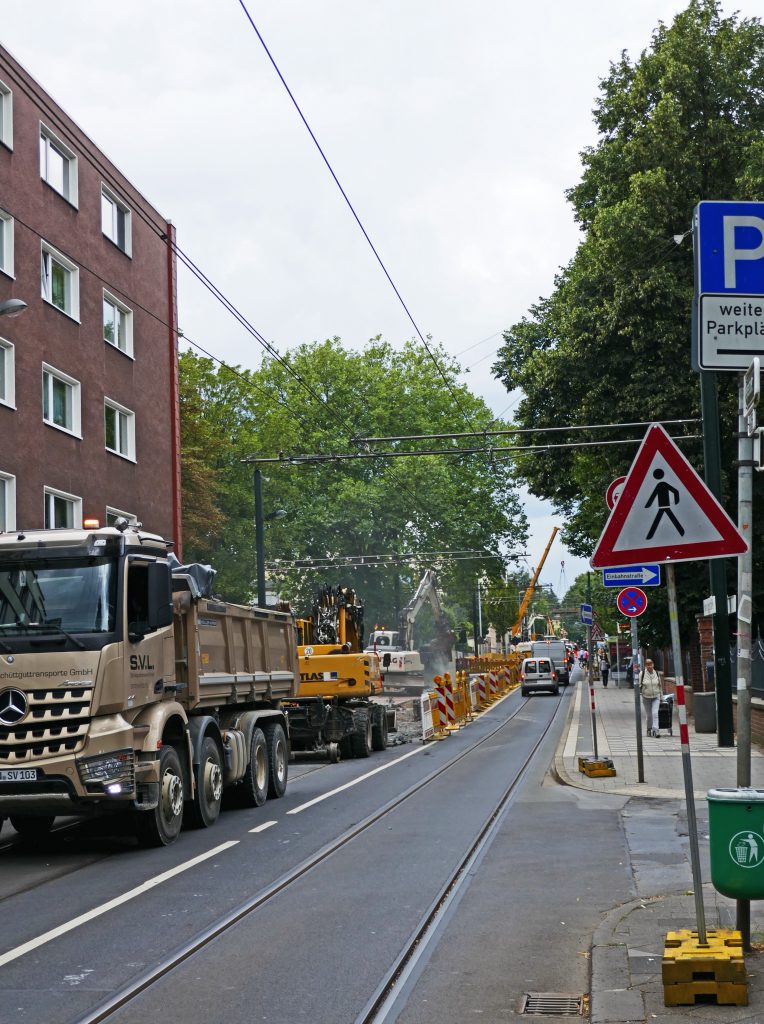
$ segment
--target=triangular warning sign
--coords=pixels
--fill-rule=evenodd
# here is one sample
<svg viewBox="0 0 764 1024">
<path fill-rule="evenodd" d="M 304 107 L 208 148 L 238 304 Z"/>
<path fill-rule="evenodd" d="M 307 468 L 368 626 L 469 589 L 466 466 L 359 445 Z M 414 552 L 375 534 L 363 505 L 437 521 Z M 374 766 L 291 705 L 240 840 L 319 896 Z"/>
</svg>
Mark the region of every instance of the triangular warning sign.
<svg viewBox="0 0 764 1024">
<path fill-rule="evenodd" d="M 748 544 L 731 519 L 661 425 L 654 424 L 647 431 L 591 559 L 592 568 L 604 568 L 636 564 L 698 560 L 739 555 L 747 550 Z"/>
</svg>

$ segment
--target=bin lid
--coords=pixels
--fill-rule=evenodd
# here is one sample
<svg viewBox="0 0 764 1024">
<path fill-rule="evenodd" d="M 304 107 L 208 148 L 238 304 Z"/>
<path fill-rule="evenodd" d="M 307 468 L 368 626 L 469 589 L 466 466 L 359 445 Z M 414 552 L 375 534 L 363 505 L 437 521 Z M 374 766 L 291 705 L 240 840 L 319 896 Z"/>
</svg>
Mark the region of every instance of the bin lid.
<svg viewBox="0 0 764 1024">
<path fill-rule="evenodd" d="M 749 787 L 742 787 L 738 788 L 722 788 L 712 789 L 707 792 L 707 799 L 710 801 L 731 802 L 752 803 L 764 802 L 764 789 L 753 788 Z"/>
</svg>

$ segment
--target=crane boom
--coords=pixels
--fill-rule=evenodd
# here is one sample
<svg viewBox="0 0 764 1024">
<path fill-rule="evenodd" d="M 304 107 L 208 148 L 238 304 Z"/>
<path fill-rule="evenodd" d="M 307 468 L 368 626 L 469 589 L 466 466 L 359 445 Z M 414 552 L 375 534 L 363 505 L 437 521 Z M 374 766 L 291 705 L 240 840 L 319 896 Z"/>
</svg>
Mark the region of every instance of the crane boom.
<svg viewBox="0 0 764 1024">
<path fill-rule="evenodd" d="M 559 527 L 554 527 L 550 538 L 521 602 L 518 612 L 517 619 L 511 630 L 511 634 L 513 637 L 521 634 L 523 620 L 534 594 L 536 584 L 555 537 L 559 531 Z"/>
</svg>

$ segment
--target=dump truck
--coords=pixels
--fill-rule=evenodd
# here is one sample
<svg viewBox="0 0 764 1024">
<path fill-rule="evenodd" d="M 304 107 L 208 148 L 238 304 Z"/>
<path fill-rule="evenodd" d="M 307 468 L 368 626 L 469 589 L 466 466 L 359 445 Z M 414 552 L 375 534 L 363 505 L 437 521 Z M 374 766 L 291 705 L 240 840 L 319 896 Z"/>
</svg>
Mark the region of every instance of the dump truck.
<svg viewBox="0 0 764 1024">
<path fill-rule="evenodd" d="M 170 552 L 172 544 L 122 519 L 110 527 L 22 531 L 0 534 L 0 824 L 6 816 L 22 837 L 45 835 L 57 815 L 84 817 L 108 813 L 122 813 L 143 845 L 163 846 L 175 841 L 184 822 L 201 828 L 216 821 L 226 792 L 234 804 L 255 807 L 286 792 L 289 757 L 288 722 L 282 703 L 298 691 L 296 627 L 291 613 L 225 603 L 211 595 L 212 570 L 203 566 L 181 566 Z"/>
<path fill-rule="evenodd" d="M 294 751 L 325 752 L 332 763 L 348 757 L 368 757 L 372 752 L 387 749 L 389 732 L 395 730 L 395 711 L 370 699 L 383 691 L 379 656 L 363 649 L 363 606 L 354 590 L 341 586 L 326 586 L 315 596 L 311 616 L 297 620 L 300 683 L 298 696 L 284 703 L 289 715 L 291 744 Z"/>
</svg>

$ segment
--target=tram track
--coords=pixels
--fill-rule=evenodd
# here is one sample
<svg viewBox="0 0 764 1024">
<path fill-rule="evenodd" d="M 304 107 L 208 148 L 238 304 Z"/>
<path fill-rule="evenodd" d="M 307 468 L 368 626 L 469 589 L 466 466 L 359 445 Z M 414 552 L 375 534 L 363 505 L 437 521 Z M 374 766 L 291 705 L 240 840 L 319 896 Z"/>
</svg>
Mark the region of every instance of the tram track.
<svg viewBox="0 0 764 1024">
<path fill-rule="evenodd" d="M 447 762 L 432 771 L 304 860 L 169 954 L 161 961 L 118 990 L 100 1005 L 71 1024 L 97 1024 L 112 1019 L 120 1011 L 183 964 L 289 888 L 311 871 L 324 864 L 335 854 L 457 765 L 477 749 L 489 742 L 527 708 L 529 701 L 526 697 L 509 715 Z M 563 700 L 559 698 L 554 712 L 537 741 L 491 813 L 474 842 L 417 926 L 355 1024 L 369 1024 L 385 1021 L 400 989 L 412 972 L 443 916 L 465 882 L 471 865 L 487 845 L 516 789 L 527 771 L 532 759 L 557 719 Z"/>
</svg>

